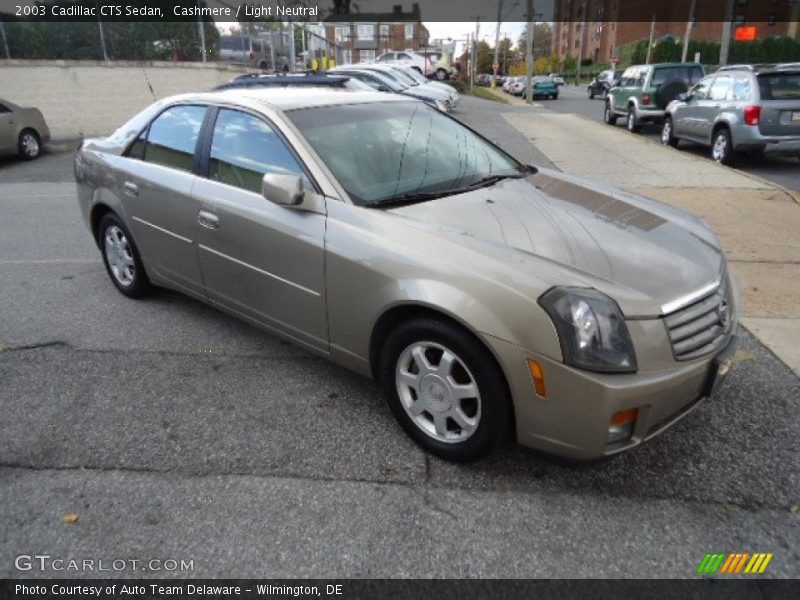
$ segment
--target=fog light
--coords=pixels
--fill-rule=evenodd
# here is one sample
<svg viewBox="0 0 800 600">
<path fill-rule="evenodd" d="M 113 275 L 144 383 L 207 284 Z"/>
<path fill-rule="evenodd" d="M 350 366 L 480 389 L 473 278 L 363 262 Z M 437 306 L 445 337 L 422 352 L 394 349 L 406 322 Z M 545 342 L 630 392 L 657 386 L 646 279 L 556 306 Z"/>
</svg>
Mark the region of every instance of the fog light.
<svg viewBox="0 0 800 600">
<path fill-rule="evenodd" d="M 638 409 L 631 409 L 615 413 L 610 420 L 607 435 L 606 443 L 609 444 L 619 442 L 627 439 L 631 437 L 638 414 Z"/>
</svg>

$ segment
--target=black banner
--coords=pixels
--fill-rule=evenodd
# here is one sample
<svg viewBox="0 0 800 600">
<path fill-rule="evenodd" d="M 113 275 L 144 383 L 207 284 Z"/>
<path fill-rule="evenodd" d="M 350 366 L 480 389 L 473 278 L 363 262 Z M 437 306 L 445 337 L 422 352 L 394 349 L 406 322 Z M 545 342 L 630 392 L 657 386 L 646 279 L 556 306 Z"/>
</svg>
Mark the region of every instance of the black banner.
<svg viewBox="0 0 800 600">
<path fill-rule="evenodd" d="M 111 580 L 0 580 L 0 598 L 7 600 L 77 600 L 84 599 L 117 600 L 180 599 L 253 600 L 258 599 L 285 600 L 301 598 L 322 598 L 328 600 L 359 600 L 363 599 L 400 600 L 459 600 L 493 598 L 528 600 L 543 598 L 579 600 L 594 600 L 606 598 L 651 598 L 683 600 L 734 600 L 756 598 L 767 600 L 780 600 L 800 597 L 800 580 L 768 580 L 751 578 L 715 579 L 699 578 L 694 580 L 368 580 L 166 580 L 137 580 L 133 579 Z"/>
</svg>

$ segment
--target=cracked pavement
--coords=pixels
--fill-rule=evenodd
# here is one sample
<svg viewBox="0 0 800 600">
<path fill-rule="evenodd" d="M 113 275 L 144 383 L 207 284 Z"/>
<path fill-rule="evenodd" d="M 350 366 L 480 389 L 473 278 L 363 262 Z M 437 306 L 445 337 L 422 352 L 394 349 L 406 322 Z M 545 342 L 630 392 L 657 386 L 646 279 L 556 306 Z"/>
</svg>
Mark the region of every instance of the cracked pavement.
<svg viewBox="0 0 800 600">
<path fill-rule="evenodd" d="M 409 441 L 388 413 L 375 384 L 186 297 L 163 290 L 143 302 L 125 299 L 110 284 L 76 206 L 69 153 L 47 155 L 34 163 L 0 160 L 0 435 L 0 576 L 81 576 L 66 572 L 18 572 L 13 557 L 37 552 L 64 558 L 193 559 L 193 571 L 88 573 L 83 576 L 308 577 L 691 577 L 706 551 L 774 552 L 766 577 L 800 577 L 800 380 L 753 337 L 744 331 L 734 370 L 717 396 L 671 430 L 634 451 L 604 462 L 574 465 L 517 447 L 507 447 L 488 460 L 471 465 L 452 465 L 427 456 Z M 542 164 L 542 155 L 500 113 L 525 110 L 464 97 L 459 116 L 527 162 Z M 77 524 L 61 522 L 65 512 L 77 513 Z"/>
</svg>

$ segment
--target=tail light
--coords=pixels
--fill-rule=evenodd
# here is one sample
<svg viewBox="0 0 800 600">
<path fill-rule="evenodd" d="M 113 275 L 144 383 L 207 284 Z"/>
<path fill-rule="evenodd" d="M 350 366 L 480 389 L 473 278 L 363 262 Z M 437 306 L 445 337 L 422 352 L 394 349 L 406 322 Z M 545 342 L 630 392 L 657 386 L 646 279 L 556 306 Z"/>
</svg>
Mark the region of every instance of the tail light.
<svg viewBox="0 0 800 600">
<path fill-rule="evenodd" d="M 649 94 L 644 94 L 642 97 L 642 104 L 646 106 L 650 105 L 650 101 L 651 99 Z"/>
<path fill-rule="evenodd" d="M 760 117 L 761 110 L 761 106 L 755 105 L 745 107 L 743 112 L 744 120 L 747 125 L 758 125 Z"/>
</svg>

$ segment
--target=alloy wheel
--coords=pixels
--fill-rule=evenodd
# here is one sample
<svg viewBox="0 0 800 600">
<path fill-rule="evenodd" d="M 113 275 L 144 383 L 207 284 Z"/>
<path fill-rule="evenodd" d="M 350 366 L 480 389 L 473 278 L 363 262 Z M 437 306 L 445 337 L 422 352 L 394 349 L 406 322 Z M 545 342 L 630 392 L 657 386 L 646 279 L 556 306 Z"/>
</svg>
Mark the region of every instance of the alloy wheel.
<svg viewBox="0 0 800 600">
<path fill-rule="evenodd" d="M 667 145 L 670 143 L 672 134 L 671 127 L 671 120 L 667 118 L 664 122 L 662 129 L 661 140 L 663 144 Z"/>
<path fill-rule="evenodd" d="M 451 350 L 437 343 L 424 341 L 411 344 L 399 356 L 395 370 L 396 387 L 402 405 L 414 424 L 427 435 L 440 442 L 449 443 L 463 442 L 472 436 L 478 428 L 481 416 L 481 398 L 476 380 L 463 361 Z"/>
<path fill-rule="evenodd" d="M 35 135 L 29 132 L 26 132 L 21 136 L 20 143 L 23 154 L 29 158 L 34 158 L 38 156 L 40 152 L 40 147 L 39 142 Z"/>
<path fill-rule="evenodd" d="M 712 147 L 712 158 L 717 162 L 721 162 L 724 160 L 727 153 L 727 137 L 723 132 L 719 132 L 716 137 L 714 143 Z"/>
<path fill-rule="evenodd" d="M 104 251 L 110 269 L 114 277 L 119 284 L 126 287 L 132 284 L 136 276 L 135 264 L 131 248 L 129 243 L 123 231 L 117 225 L 112 225 L 105 230 L 104 239 Z"/>
</svg>

